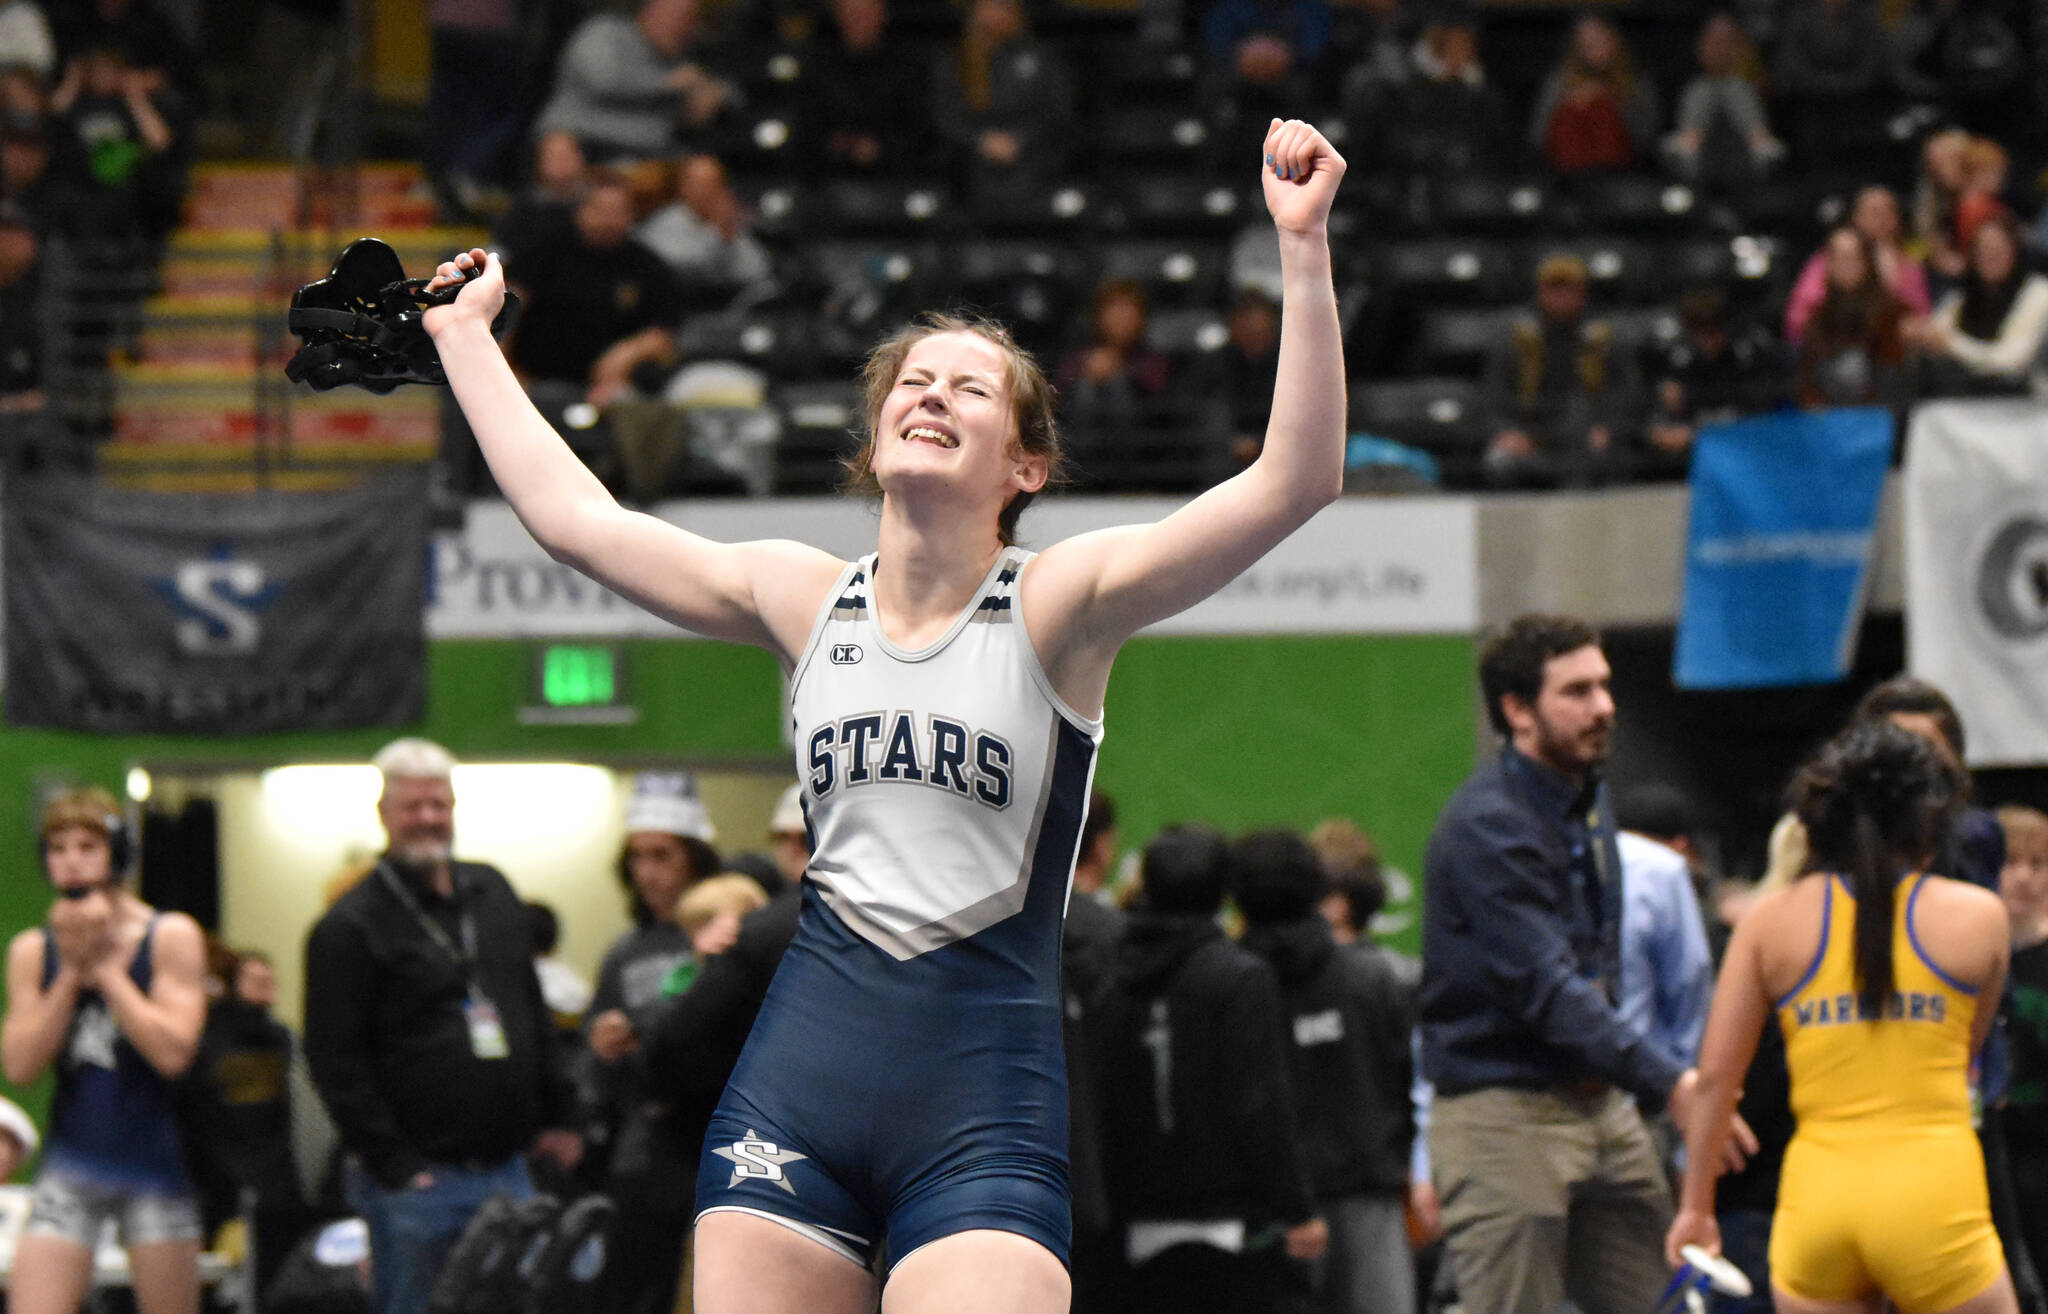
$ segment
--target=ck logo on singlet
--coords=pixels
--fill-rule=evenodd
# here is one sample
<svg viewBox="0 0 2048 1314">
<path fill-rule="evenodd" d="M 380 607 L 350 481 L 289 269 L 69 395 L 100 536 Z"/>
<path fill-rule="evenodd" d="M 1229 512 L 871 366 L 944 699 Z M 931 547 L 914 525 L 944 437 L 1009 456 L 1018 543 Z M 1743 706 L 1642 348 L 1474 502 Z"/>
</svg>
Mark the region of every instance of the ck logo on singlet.
<svg viewBox="0 0 2048 1314">
<path fill-rule="evenodd" d="M 795 1195 L 795 1188 L 783 1172 L 784 1166 L 805 1160 L 807 1156 L 761 1139 L 751 1127 L 744 1138 L 727 1146 L 714 1147 L 713 1152 L 734 1164 L 728 1187 L 735 1187 L 745 1180 L 770 1182 Z"/>
<path fill-rule="evenodd" d="M 863 656 L 863 649 L 857 644 L 834 644 L 831 649 L 829 658 L 831 663 L 837 665 L 849 665 L 859 663 Z"/>
</svg>

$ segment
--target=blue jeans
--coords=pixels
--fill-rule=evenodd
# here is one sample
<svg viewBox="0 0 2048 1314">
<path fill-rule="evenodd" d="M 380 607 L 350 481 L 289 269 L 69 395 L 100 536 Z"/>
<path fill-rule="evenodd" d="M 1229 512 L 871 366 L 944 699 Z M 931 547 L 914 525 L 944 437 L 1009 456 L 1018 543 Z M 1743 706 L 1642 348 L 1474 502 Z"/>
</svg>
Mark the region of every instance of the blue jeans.
<svg viewBox="0 0 2048 1314">
<path fill-rule="evenodd" d="M 351 1206 L 366 1222 L 371 1247 L 373 1307 L 378 1314 L 423 1314 L 441 1264 L 479 1207 L 489 1198 L 506 1193 L 523 1199 L 534 1194 L 524 1157 L 515 1155 L 499 1165 L 482 1170 L 446 1165 L 431 1165 L 432 1184 L 387 1191 L 353 1161 L 346 1166 L 346 1193 Z"/>
</svg>

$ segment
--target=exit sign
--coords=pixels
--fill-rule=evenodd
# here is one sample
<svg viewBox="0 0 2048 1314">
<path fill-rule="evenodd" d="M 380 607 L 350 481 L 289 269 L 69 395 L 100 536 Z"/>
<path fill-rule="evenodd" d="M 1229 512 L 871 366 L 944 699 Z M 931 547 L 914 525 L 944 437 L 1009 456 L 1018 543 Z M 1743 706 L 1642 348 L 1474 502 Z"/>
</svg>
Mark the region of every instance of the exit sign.
<svg viewBox="0 0 2048 1314">
<path fill-rule="evenodd" d="M 637 711 L 626 699 L 623 655 L 615 645 L 598 643 L 565 643 L 541 645 L 536 655 L 535 684 L 530 704 L 520 710 L 519 721 L 528 724 L 622 724 L 637 721 Z"/>
</svg>

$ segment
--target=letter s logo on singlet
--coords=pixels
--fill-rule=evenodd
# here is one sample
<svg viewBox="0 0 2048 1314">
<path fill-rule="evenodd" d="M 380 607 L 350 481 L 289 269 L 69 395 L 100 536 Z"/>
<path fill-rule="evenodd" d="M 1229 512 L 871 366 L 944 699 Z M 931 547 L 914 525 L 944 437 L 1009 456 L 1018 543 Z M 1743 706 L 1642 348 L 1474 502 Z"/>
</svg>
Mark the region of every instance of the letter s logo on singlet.
<svg viewBox="0 0 2048 1314">
<path fill-rule="evenodd" d="M 806 1160 L 807 1156 L 763 1139 L 750 1127 L 744 1138 L 729 1145 L 714 1147 L 712 1152 L 734 1164 L 728 1187 L 738 1186 L 742 1181 L 752 1180 L 772 1183 L 795 1195 L 795 1188 L 784 1173 L 784 1166 Z"/>
</svg>

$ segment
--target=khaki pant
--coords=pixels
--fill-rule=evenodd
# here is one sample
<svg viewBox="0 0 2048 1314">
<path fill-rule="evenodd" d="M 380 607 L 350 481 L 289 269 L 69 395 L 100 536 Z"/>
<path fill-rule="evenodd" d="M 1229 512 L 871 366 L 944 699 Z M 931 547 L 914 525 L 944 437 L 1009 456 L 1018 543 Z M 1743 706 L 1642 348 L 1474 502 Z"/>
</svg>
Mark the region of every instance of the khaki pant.
<svg viewBox="0 0 2048 1314">
<path fill-rule="evenodd" d="M 1662 1242 L 1673 1213 L 1672 1191 L 1634 1102 L 1616 1090 L 1587 1095 L 1497 1087 L 1436 1100 L 1428 1140 L 1443 1210 L 1448 1249 L 1464 1314 L 1557 1314 L 1567 1296 L 1584 1314 L 1642 1314 L 1653 1309 L 1670 1275 L 1662 1257 Z"/>
</svg>

